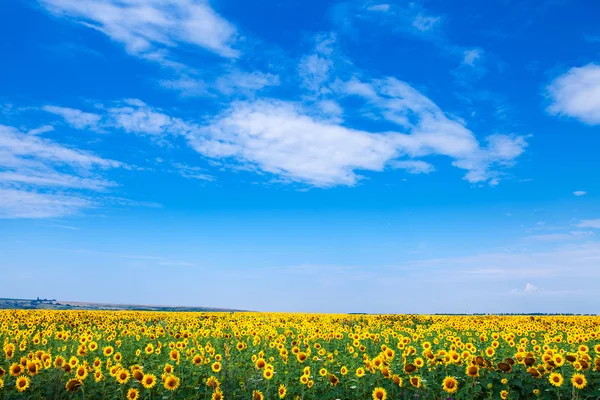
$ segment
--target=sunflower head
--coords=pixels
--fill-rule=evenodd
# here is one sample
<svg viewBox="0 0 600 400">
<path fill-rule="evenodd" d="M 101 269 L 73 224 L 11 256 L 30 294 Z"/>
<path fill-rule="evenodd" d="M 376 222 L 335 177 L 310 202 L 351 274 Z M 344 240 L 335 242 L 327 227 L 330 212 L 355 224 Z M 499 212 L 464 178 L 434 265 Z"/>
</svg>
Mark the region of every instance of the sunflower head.
<svg viewBox="0 0 600 400">
<path fill-rule="evenodd" d="M 584 375 L 579 373 L 575 373 L 571 378 L 571 382 L 573 386 L 577 389 L 581 390 L 587 386 L 587 381 Z"/>
<path fill-rule="evenodd" d="M 264 396 L 262 392 L 259 390 L 254 390 L 252 393 L 252 400 L 264 400 Z"/>
<path fill-rule="evenodd" d="M 387 392 L 384 388 L 380 387 L 377 387 L 373 390 L 372 395 L 372 399 L 375 400 L 386 400 L 387 398 Z"/>
<path fill-rule="evenodd" d="M 446 377 L 445 377 L 442 383 L 442 387 L 445 392 L 449 393 L 453 393 L 457 391 L 458 389 L 458 382 L 454 377 L 448 376 Z"/>
<path fill-rule="evenodd" d="M 65 387 L 67 391 L 71 392 L 75 392 L 82 386 L 82 382 L 80 380 L 76 379 L 71 379 L 66 383 Z"/>
<path fill-rule="evenodd" d="M 23 392 L 29 388 L 30 384 L 29 378 L 25 376 L 22 376 L 18 377 L 15 383 L 15 386 L 18 392 Z"/>
</svg>

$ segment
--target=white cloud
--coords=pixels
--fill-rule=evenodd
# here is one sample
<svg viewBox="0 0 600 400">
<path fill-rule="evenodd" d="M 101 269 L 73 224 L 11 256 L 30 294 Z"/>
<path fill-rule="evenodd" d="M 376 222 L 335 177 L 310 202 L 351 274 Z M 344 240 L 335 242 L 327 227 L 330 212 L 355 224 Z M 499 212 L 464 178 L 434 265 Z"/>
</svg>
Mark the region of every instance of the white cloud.
<svg viewBox="0 0 600 400">
<path fill-rule="evenodd" d="M 0 218 L 41 218 L 62 217 L 77 214 L 83 209 L 93 207 L 93 203 L 85 199 L 69 195 L 55 194 L 45 194 L 32 191 L 0 188 Z"/>
<path fill-rule="evenodd" d="M 469 49 L 471 50 L 466 50 L 464 51 L 463 64 L 471 66 L 475 65 L 476 61 L 480 59 L 482 55 L 482 50 L 480 49 Z"/>
<path fill-rule="evenodd" d="M 233 71 L 217 79 L 215 86 L 222 94 L 230 95 L 238 92 L 243 94 L 250 95 L 268 86 L 275 86 L 280 85 L 279 76 L 268 73 L 262 73 L 257 71 L 250 73 L 238 71 Z"/>
<path fill-rule="evenodd" d="M 54 131 L 55 128 L 53 126 L 49 125 L 45 125 L 38 128 L 32 129 L 27 132 L 27 134 L 32 135 L 39 135 L 53 131 Z"/>
<path fill-rule="evenodd" d="M 47 105 L 47 106 L 42 107 L 43 110 L 60 116 L 64 118 L 67 123 L 78 129 L 82 129 L 89 128 L 96 129 L 97 125 L 100 120 L 100 116 L 96 114 L 86 112 L 76 109 L 61 107 Z"/>
<path fill-rule="evenodd" d="M 202 80 L 193 78 L 186 75 L 184 75 L 174 79 L 168 79 L 160 80 L 159 82 L 162 87 L 178 91 L 183 96 L 202 96 L 208 94 L 208 87 L 206 83 Z"/>
<path fill-rule="evenodd" d="M 113 107 L 108 109 L 108 120 L 105 124 L 122 129 L 127 132 L 146 135 L 161 137 L 165 135 L 181 135 L 189 125 L 177 118 L 173 118 L 161 112 L 148 106 L 140 100 L 134 99 L 126 99 L 124 104 L 118 107 Z"/>
<path fill-rule="evenodd" d="M 582 240 L 594 236 L 594 232 L 588 231 L 573 231 L 566 233 L 558 233 L 542 234 L 532 235 L 525 237 L 526 240 L 545 241 L 553 241 L 560 242 L 572 240 Z"/>
<path fill-rule="evenodd" d="M 534 285 L 530 283 L 526 283 L 524 288 L 520 290 L 516 288 L 511 290 L 510 294 L 533 294 L 537 292 L 538 292 L 538 288 Z"/>
<path fill-rule="evenodd" d="M 333 118 L 337 121 L 342 121 L 338 118 L 340 118 L 344 111 L 340 105 L 336 101 L 332 100 L 323 100 L 318 103 L 318 107 L 325 116 L 329 116 Z"/>
<path fill-rule="evenodd" d="M 286 180 L 324 187 L 339 185 L 354 185 L 363 178 L 361 171 L 383 171 L 386 167 L 407 169 L 411 173 L 428 173 L 434 170 L 433 166 L 419 159 L 431 155 L 443 155 L 451 158 L 454 166 L 467 170 L 465 179 L 472 183 L 488 182 L 494 186 L 501 177 L 500 169 L 511 166 L 527 145 L 525 139 L 519 136 L 497 134 L 486 137 L 483 147 L 463 122 L 449 118 L 434 102 L 406 83 L 390 78 L 364 83 L 354 78 L 336 89 L 342 96 L 356 95 L 362 97 L 373 113 L 399 126 L 399 131 L 370 131 L 354 129 L 343 125 L 339 114 L 343 109 L 333 100 L 322 100 L 308 106 L 271 99 L 233 102 L 227 109 L 204 125 L 172 117 L 137 100 L 126 100 L 123 106 L 109 108 L 103 126 L 113 126 L 133 133 L 151 136 L 153 140 L 169 142 L 169 137 L 184 137 L 197 152 L 214 159 L 236 159 L 237 167 L 274 174 Z M 203 171 L 199 176 L 206 178 Z"/>
<path fill-rule="evenodd" d="M 431 164 L 420 160 L 405 160 L 403 161 L 392 161 L 390 164 L 393 168 L 406 169 L 409 173 L 414 174 L 423 174 L 421 173 L 427 174 L 431 172 L 435 171 L 435 167 Z"/>
<path fill-rule="evenodd" d="M 39 166 L 39 162 L 50 162 L 65 165 L 71 165 L 86 168 L 96 167 L 105 168 L 113 168 L 123 166 L 123 164 L 113 160 L 105 159 L 85 151 L 69 148 L 38 136 L 28 135 L 12 127 L 0 125 L 0 166 L 6 167 L 23 166 Z"/>
<path fill-rule="evenodd" d="M 180 163 L 174 163 L 173 165 L 177 170 L 182 177 L 189 179 L 194 179 L 208 181 L 214 181 L 215 177 L 209 174 L 207 174 L 205 169 L 198 167 Z"/>
<path fill-rule="evenodd" d="M 341 90 L 347 94 L 361 96 L 371 104 L 373 112 L 398 125 L 411 135 L 399 135 L 397 144 L 399 151 L 412 157 L 419 157 L 436 154 L 449 156 L 455 159 L 452 164 L 457 167 L 468 170 L 465 179 L 472 183 L 488 181 L 493 184 L 498 182 L 499 174 L 491 168 L 497 166 L 505 167 L 511 166 L 519 155 L 523 153 L 527 145 L 525 138 L 521 136 L 498 134 L 491 135 L 485 138 L 486 147 L 481 147 L 474 135 L 461 121 L 450 119 L 435 103 L 408 84 L 393 78 L 375 80 L 370 84 L 362 82 L 354 78 L 343 85 Z"/>
<path fill-rule="evenodd" d="M 584 220 L 579 222 L 576 226 L 579 228 L 587 228 L 600 229 L 600 219 L 593 219 L 589 220 Z"/>
<path fill-rule="evenodd" d="M 2 200 L 0 202 L 0 215 L 4 218 L 36 218 L 55 217 L 76 214 L 80 209 L 92 207 L 94 202 L 76 194 L 57 193 L 52 190 L 60 189 L 72 189 L 102 191 L 117 184 L 99 175 L 94 171 L 127 166 L 119 162 L 100 157 L 90 152 L 70 148 L 39 136 L 25 133 L 13 127 L 0 125 L 0 186 Z"/>
<path fill-rule="evenodd" d="M 98 191 L 102 191 L 108 188 L 116 185 L 116 183 L 100 178 L 85 178 L 53 171 L 49 172 L 44 171 L 26 170 L 22 172 L 0 172 L 0 183 L 11 183 L 31 185 L 42 187 L 52 187 L 73 188 L 86 189 Z"/>
<path fill-rule="evenodd" d="M 289 103 L 272 100 L 268 101 L 262 100 L 253 103 L 245 102 L 235 103 L 208 126 L 193 134 L 190 142 L 193 148 L 208 157 L 219 158 L 233 157 L 241 161 L 257 165 L 263 171 L 282 176 L 295 181 L 308 183 L 315 186 L 354 185 L 360 177 L 353 170 L 382 171 L 386 162 L 396 154 L 391 135 L 369 133 L 318 120 L 304 114 L 299 106 Z"/>
<path fill-rule="evenodd" d="M 166 2 L 159 0 L 41 0 L 41 4 L 53 14 L 71 18 L 85 26 L 102 32 L 113 40 L 124 44 L 129 53 L 149 59 L 169 62 L 168 50 L 182 44 L 197 46 L 228 58 L 239 57 L 239 51 L 231 47 L 237 42 L 237 32 L 234 26 L 215 12 L 206 1 L 196 0 L 171 0 Z"/>
<path fill-rule="evenodd" d="M 548 86 L 547 90 L 552 103 L 547 109 L 550 114 L 570 116 L 590 125 L 595 125 L 600 124 L 600 65 L 596 64 L 589 64 L 585 66 L 572 68 L 558 77 Z"/>
<path fill-rule="evenodd" d="M 317 94 L 327 93 L 329 91 L 322 86 L 329 80 L 334 63 L 331 57 L 334 50 L 333 46 L 336 44 L 336 36 L 333 34 L 322 34 L 316 36 L 315 43 L 316 41 L 314 53 L 303 57 L 300 61 L 298 68 L 299 73 L 303 83 L 304 87 Z"/>
<path fill-rule="evenodd" d="M 412 26 L 418 30 L 422 32 L 426 32 L 432 29 L 434 29 L 441 19 L 440 17 L 429 16 L 427 15 L 419 14 L 412 20 Z"/>
<path fill-rule="evenodd" d="M 575 191 L 572 193 L 576 196 L 582 196 L 587 194 L 587 192 L 585 191 Z"/>
<path fill-rule="evenodd" d="M 372 11 L 386 12 L 389 11 L 390 7 L 390 5 L 388 4 L 378 4 L 374 5 L 367 7 L 367 10 Z"/>
</svg>

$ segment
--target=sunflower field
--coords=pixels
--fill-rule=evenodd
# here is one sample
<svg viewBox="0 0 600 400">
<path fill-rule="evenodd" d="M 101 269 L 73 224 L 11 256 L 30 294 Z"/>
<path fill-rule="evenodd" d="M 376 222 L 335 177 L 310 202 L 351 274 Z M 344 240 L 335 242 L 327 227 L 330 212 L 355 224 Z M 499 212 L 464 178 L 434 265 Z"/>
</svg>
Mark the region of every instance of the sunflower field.
<svg viewBox="0 0 600 400">
<path fill-rule="evenodd" d="M 261 313 L 169 313 L 165 312 L 0 310 L 0 339 L 4 347 L 0 357 L 0 399 L 209 399 L 213 400 L 234 399 L 375 399 L 600 399 L 600 316 L 436 316 L 414 315 L 340 315 Z"/>
</svg>

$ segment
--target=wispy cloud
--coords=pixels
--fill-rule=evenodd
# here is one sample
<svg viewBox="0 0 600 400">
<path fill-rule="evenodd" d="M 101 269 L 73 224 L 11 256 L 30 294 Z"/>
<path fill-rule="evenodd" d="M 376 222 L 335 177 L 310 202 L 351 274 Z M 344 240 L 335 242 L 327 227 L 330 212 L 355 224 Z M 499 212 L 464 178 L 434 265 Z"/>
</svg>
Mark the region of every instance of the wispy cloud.
<svg viewBox="0 0 600 400">
<path fill-rule="evenodd" d="M 371 5 L 367 7 L 367 10 L 372 11 L 386 12 L 390 10 L 390 5 L 386 3 L 381 3 L 383 4 L 377 4 Z"/>
<path fill-rule="evenodd" d="M 60 217 L 79 214 L 86 209 L 99 208 L 107 204 L 116 204 L 120 202 L 97 192 L 105 192 L 118 185 L 104 176 L 104 171 L 116 168 L 130 168 L 129 166 L 118 161 L 105 158 L 88 151 L 72 148 L 35 134 L 27 133 L 13 127 L 0 125 L 0 202 L 0 217 L 5 218 L 43 218 Z M 127 200 L 122 198 L 120 204 Z"/>
<path fill-rule="evenodd" d="M 204 1 L 188 0 L 175 0 L 167 2 L 156 0 L 124 1 L 114 0 L 89 0 L 84 2 L 77 0 L 41 0 L 41 5 L 56 16 L 70 18 L 87 27 L 100 31 L 115 41 L 124 44 L 128 53 L 148 59 L 174 65 L 170 51 L 180 45 L 188 45 L 200 47 L 224 57 L 233 58 L 240 56 L 240 51 L 233 48 L 237 41 L 238 34 L 235 26 L 223 18 Z"/>
<path fill-rule="evenodd" d="M 83 198 L 64 194 L 57 194 L 41 193 L 34 191 L 18 189 L 8 189 L 0 188 L 0 218 L 41 218 L 64 217 L 79 214 L 81 210 L 88 208 L 94 207 L 93 203 Z"/>
<path fill-rule="evenodd" d="M 463 64 L 470 66 L 474 66 L 477 61 L 481 59 L 482 55 L 482 50 L 480 49 L 468 49 L 470 50 L 465 50 L 464 53 Z"/>
<path fill-rule="evenodd" d="M 67 123 L 78 129 L 84 129 L 88 128 L 93 129 L 97 129 L 97 125 L 100 119 L 100 116 L 96 114 L 85 112 L 75 109 L 48 105 L 41 108 L 44 109 L 43 110 L 60 116 L 64 118 Z"/>
<path fill-rule="evenodd" d="M 53 126 L 49 125 L 45 125 L 40 127 L 39 127 L 28 131 L 27 134 L 32 135 L 38 135 L 50 132 L 55 130 L 55 128 Z"/>
<path fill-rule="evenodd" d="M 583 196 L 587 194 L 587 192 L 585 191 L 575 191 L 574 190 L 573 195 L 578 196 Z"/>
<path fill-rule="evenodd" d="M 551 103 L 547 110 L 550 114 L 567 116 L 575 118 L 587 124 L 592 125 L 600 124 L 600 65 L 596 64 L 589 64 L 585 66 L 572 68 L 565 73 L 554 79 L 547 88 L 548 93 Z"/>
<path fill-rule="evenodd" d="M 432 16 L 428 15 L 418 14 L 414 18 L 411 25 L 421 32 L 426 32 L 434 29 L 441 19 L 439 16 Z"/>
<path fill-rule="evenodd" d="M 180 163 L 174 163 L 173 165 L 181 176 L 188 179 L 194 179 L 198 180 L 211 181 L 215 180 L 215 177 L 207 173 L 207 170 L 203 168 Z"/>
<path fill-rule="evenodd" d="M 524 238 L 525 240 L 546 241 L 563 242 L 573 240 L 584 240 L 594 236 L 594 232 L 588 231 L 572 231 L 565 233 L 555 233 L 543 234 L 531 235 Z"/>
<path fill-rule="evenodd" d="M 53 228 L 63 229 L 70 230 L 80 230 L 80 228 L 68 225 L 56 224 L 38 224 L 38 226 Z"/>
<path fill-rule="evenodd" d="M 580 228 L 587 228 L 600 229 L 600 219 L 592 219 L 588 220 L 584 220 L 579 222 L 576 226 Z"/>
</svg>

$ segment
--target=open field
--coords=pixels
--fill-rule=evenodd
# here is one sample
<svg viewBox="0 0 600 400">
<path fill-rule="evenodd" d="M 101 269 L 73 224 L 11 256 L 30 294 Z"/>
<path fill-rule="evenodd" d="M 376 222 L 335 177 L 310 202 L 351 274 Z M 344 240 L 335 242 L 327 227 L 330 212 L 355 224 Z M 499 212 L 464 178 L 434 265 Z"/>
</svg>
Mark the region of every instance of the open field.
<svg viewBox="0 0 600 400">
<path fill-rule="evenodd" d="M 121 311 L 0 310 L 0 339 L 4 346 L 0 358 L 0 399 L 276 399 L 482 399 L 595 399 L 600 398 L 600 317 L 552 316 L 547 317 L 380 315 L 335 315 L 256 313 L 176 313 Z"/>
</svg>

